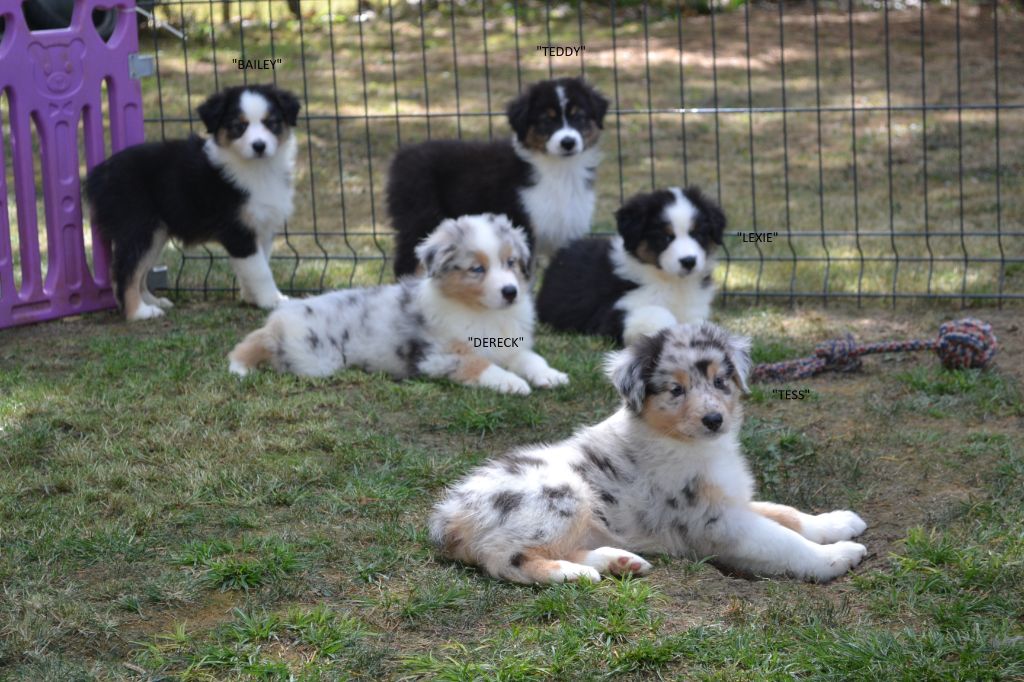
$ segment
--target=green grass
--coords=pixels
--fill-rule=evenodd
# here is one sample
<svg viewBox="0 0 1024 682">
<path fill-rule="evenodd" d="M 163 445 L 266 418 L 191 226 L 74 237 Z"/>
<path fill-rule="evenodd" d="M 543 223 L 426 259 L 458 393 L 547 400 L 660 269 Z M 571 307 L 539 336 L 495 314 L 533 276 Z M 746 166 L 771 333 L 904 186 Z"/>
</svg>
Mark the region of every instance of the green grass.
<svg viewBox="0 0 1024 682">
<path fill-rule="evenodd" d="M 518 398 L 432 381 L 397 382 L 355 371 L 314 382 L 262 371 L 241 382 L 225 372 L 226 350 L 264 317 L 261 312 L 224 302 L 186 304 L 154 324 L 126 325 L 111 313 L 5 332 L 0 364 L 0 678 L 16 680 L 117 679 L 250 680 L 423 679 L 790 679 L 1006 679 L 1021 675 L 1023 472 L 1018 352 L 1009 342 L 991 372 L 944 372 L 928 353 L 869 358 L 860 373 L 784 385 L 815 392 L 809 400 L 778 400 L 766 384 L 748 403 L 743 440 L 764 497 L 816 511 L 852 507 L 867 518 L 869 558 L 852 576 L 824 586 L 781 580 L 750 581 L 723 575 L 709 564 L 651 555 L 655 570 L 648 578 L 540 588 L 503 584 L 435 556 L 426 539 L 425 518 L 444 486 L 489 455 L 529 442 L 557 440 L 607 415 L 618 403 L 600 368 L 607 342 L 542 332 L 538 349 L 573 379 L 569 387 Z M 725 322 L 754 336 L 760 359 L 779 359 L 860 326 L 859 337 L 926 336 L 947 313 L 927 308 L 874 319 L 867 332 L 857 312 L 726 309 Z M 1001 337 L 1014 322 L 1012 312 L 985 311 Z"/>
</svg>

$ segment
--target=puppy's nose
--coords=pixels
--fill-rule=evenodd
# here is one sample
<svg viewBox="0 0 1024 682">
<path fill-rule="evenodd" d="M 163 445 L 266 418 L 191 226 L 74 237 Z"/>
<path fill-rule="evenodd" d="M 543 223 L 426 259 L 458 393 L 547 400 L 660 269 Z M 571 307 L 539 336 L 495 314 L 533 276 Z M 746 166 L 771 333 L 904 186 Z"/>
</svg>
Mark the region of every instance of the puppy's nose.
<svg viewBox="0 0 1024 682">
<path fill-rule="evenodd" d="M 687 270 L 691 270 L 695 267 L 696 263 L 696 257 L 692 256 L 687 256 L 679 259 L 680 264 L 683 268 Z"/>
<path fill-rule="evenodd" d="M 252 148 L 256 153 L 256 154 L 262 156 L 266 148 L 266 143 L 261 140 L 257 140 L 252 143 Z"/>
<path fill-rule="evenodd" d="M 710 431 L 717 432 L 723 423 L 723 417 L 719 412 L 713 412 L 715 413 L 710 413 L 704 416 L 701 421 Z"/>
<path fill-rule="evenodd" d="M 567 151 L 571 151 L 575 148 L 576 144 L 575 137 L 567 136 L 563 137 L 560 143 L 561 148 Z"/>
<path fill-rule="evenodd" d="M 502 295 L 505 300 L 511 303 L 516 299 L 518 291 L 514 285 L 505 285 L 501 290 Z"/>
</svg>

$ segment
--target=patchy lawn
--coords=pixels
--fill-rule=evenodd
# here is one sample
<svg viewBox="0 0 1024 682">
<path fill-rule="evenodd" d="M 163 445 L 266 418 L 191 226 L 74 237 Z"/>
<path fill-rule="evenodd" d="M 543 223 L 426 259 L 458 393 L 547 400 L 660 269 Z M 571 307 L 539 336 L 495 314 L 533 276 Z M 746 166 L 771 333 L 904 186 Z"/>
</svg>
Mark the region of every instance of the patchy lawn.
<svg viewBox="0 0 1024 682">
<path fill-rule="evenodd" d="M 1002 679 L 1024 676 L 1024 401 L 1024 330 L 1018 309 L 975 311 L 993 322 L 1003 348 L 993 371 L 948 373 L 928 353 L 869 358 L 862 373 L 801 381 L 788 387 L 813 391 L 806 400 L 778 401 L 762 386 L 749 398 L 744 441 L 765 496 L 812 510 L 852 507 L 867 519 L 868 559 L 853 574 L 828 585 L 726 577 L 709 565 L 656 556 L 650 577 L 544 588 L 505 585 L 437 558 L 426 542 L 425 516 L 444 485 L 489 455 L 519 444 L 560 438 L 614 410 L 617 398 L 599 371 L 604 342 L 542 332 L 539 350 L 573 378 L 570 387 L 516 398 L 430 381 L 394 382 L 355 371 L 315 382 L 264 372 L 240 382 L 226 372 L 225 353 L 264 316 L 235 302 L 182 302 L 166 319 L 129 326 L 110 313 L 1 332 L 0 386 L 0 678 L 17 680 L 118 679 L 505 679 L 683 678 L 688 679 Z M 759 361 L 787 357 L 848 330 L 867 340 L 933 335 L 940 321 L 963 313 L 936 309 L 731 309 L 720 320 L 753 335 Z"/>
</svg>

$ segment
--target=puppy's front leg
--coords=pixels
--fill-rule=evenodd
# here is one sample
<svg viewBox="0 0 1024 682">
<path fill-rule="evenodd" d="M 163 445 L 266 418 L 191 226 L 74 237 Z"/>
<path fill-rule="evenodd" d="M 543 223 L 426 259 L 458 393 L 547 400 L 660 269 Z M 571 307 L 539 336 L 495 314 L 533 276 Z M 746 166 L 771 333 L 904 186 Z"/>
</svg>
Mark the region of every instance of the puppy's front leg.
<svg viewBox="0 0 1024 682">
<path fill-rule="evenodd" d="M 708 549 L 726 564 L 737 569 L 766 575 L 785 574 L 812 581 L 829 581 L 844 574 L 860 563 L 867 551 L 862 544 L 846 541 L 823 545 L 812 542 L 798 533 L 746 507 L 726 507 L 708 518 L 704 529 L 711 544 Z"/>
<path fill-rule="evenodd" d="M 768 502 L 751 502 L 750 506 L 755 512 L 799 533 L 804 537 L 819 544 L 824 544 L 847 540 L 860 535 L 867 528 L 867 524 L 856 513 L 846 510 L 840 510 L 814 515 L 805 513 L 789 506 Z"/>
<path fill-rule="evenodd" d="M 508 364 L 508 369 L 526 378 L 529 383 L 538 388 L 552 388 L 570 383 L 567 374 L 551 368 L 543 357 L 532 351 L 525 351 L 515 354 Z"/>
<path fill-rule="evenodd" d="M 240 258 L 232 257 L 230 261 L 233 269 L 240 282 L 241 296 L 243 301 L 254 304 L 263 309 L 272 309 L 287 298 L 277 288 L 267 259 L 260 248 L 254 254 Z"/>
<path fill-rule="evenodd" d="M 465 385 L 487 387 L 502 393 L 529 394 L 531 391 L 528 383 L 515 374 L 498 366 L 486 358 L 473 352 L 465 343 L 454 343 L 444 352 L 430 354 L 418 363 L 418 370 L 430 376 L 444 377 Z"/>
</svg>

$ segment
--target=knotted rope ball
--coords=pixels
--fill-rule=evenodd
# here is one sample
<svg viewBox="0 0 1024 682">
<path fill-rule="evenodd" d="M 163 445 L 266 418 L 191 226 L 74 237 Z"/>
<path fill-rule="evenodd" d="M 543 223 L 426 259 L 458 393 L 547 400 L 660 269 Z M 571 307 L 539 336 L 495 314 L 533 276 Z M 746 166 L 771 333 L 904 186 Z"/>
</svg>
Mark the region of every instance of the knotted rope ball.
<svg viewBox="0 0 1024 682">
<path fill-rule="evenodd" d="M 776 381 L 805 378 L 827 371 L 848 372 L 859 370 L 862 365 L 861 356 L 876 353 L 919 351 L 933 349 L 946 369 L 983 368 L 987 366 L 997 351 L 998 345 L 990 324 L 973 318 L 964 319 L 942 323 L 936 340 L 914 340 L 902 342 L 883 342 L 871 344 L 857 344 L 851 335 L 819 344 L 811 356 L 794 360 L 762 364 L 755 367 L 752 376 L 753 381 Z"/>
</svg>

